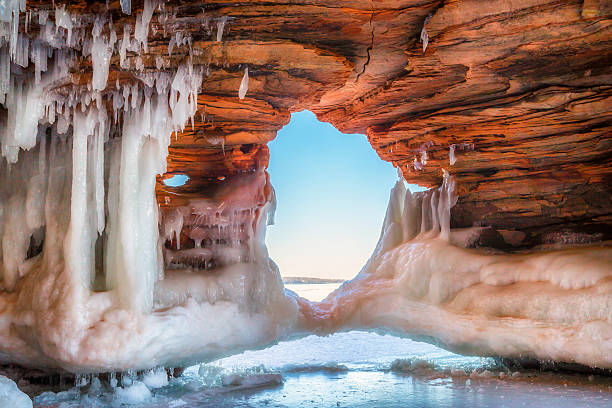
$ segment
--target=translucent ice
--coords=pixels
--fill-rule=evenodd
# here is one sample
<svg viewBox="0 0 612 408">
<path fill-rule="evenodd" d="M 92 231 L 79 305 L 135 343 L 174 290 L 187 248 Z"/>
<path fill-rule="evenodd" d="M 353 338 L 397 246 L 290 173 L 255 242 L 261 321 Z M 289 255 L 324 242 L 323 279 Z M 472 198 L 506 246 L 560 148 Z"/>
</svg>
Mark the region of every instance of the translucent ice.
<svg viewBox="0 0 612 408">
<path fill-rule="evenodd" d="M 223 16 L 218 20 L 217 25 L 216 41 L 220 42 L 222 41 L 223 31 L 228 19 L 227 16 Z"/>
<path fill-rule="evenodd" d="M 33 405 L 31 400 L 26 394 L 19 390 L 16 384 L 11 380 L 3 376 L 0 376 L 0 406 L 4 407 L 19 408 L 32 408 Z"/>
<path fill-rule="evenodd" d="M 115 389 L 115 393 L 119 402 L 122 404 L 134 405 L 143 403 L 152 398 L 152 395 L 150 391 L 144 383 L 138 381 L 134 381 L 130 386 L 122 387 L 118 387 Z"/>
<path fill-rule="evenodd" d="M 121 7 L 124 14 L 126 14 L 130 15 L 131 13 L 131 0 L 120 0 Z"/>
<path fill-rule="evenodd" d="M 147 371 L 143 376 L 142 381 L 149 389 L 154 389 L 164 387 L 168 385 L 168 374 L 164 368 L 158 368 L 151 370 Z"/>
</svg>

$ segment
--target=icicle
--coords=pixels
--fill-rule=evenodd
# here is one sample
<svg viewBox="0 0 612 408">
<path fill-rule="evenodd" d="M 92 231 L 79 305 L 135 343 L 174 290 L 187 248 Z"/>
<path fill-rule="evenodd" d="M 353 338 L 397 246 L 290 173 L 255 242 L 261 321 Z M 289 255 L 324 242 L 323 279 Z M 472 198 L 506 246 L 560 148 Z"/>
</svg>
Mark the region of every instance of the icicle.
<svg viewBox="0 0 612 408">
<path fill-rule="evenodd" d="M 0 104 L 6 104 L 6 96 L 9 92 L 11 79 L 10 76 L 10 59 L 7 47 L 0 47 Z"/>
<path fill-rule="evenodd" d="M 126 58 L 127 50 L 130 44 L 130 40 L 131 26 L 127 23 L 124 27 L 123 35 L 119 52 L 120 58 L 120 66 L 125 69 L 129 68 L 129 64 L 127 64 Z"/>
<path fill-rule="evenodd" d="M 104 187 L 104 148 L 105 136 L 107 128 L 107 116 L 106 109 L 99 109 L 98 126 L 94 142 L 94 174 L 95 192 L 96 214 L 96 220 L 97 232 L 101 235 L 105 226 Z"/>
<path fill-rule="evenodd" d="M 144 5 L 143 12 L 138 15 L 136 22 L 134 34 L 134 38 L 141 44 L 145 52 L 148 52 L 148 41 L 149 25 L 153 15 L 154 7 L 151 0 L 145 0 Z"/>
<path fill-rule="evenodd" d="M 429 22 L 432 17 L 432 15 L 431 14 L 426 17 L 426 18 L 423 24 L 423 26 L 420 37 L 423 45 L 423 52 L 424 54 L 428 45 L 429 39 L 429 37 L 426 28 L 426 26 Z"/>
<path fill-rule="evenodd" d="M 89 224 L 90 214 L 90 203 L 88 195 L 88 137 L 93 134 L 96 121 L 97 112 L 93 109 L 89 109 L 87 116 L 77 111 L 74 116 L 73 144 L 72 149 L 72 184 L 70 222 L 65 242 L 66 266 L 72 279 L 79 281 L 86 287 L 93 281 L 94 271 L 93 246 L 95 241 Z"/>
<path fill-rule="evenodd" d="M 248 90 L 249 80 L 248 67 L 245 67 L 245 69 L 243 77 L 240 85 L 238 94 L 240 99 L 244 99 Z"/>
<path fill-rule="evenodd" d="M 222 41 L 223 31 L 226 23 L 228 19 L 227 16 L 223 16 L 217 23 L 217 29 L 216 40 L 217 42 L 221 42 Z"/>
<path fill-rule="evenodd" d="M 121 7 L 124 14 L 130 15 L 131 13 L 131 0 L 120 0 Z"/>
<path fill-rule="evenodd" d="M 110 62 L 112 54 L 112 49 L 101 34 L 104 21 L 101 19 L 97 19 L 92 33 L 93 35 L 93 42 L 91 56 L 93 71 L 92 84 L 94 90 L 100 91 L 105 89 L 107 84 Z"/>
<path fill-rule="evenodd" d="M 109 194 L 109 247 L 107 251 L 108 258 L 106 269 L 108 286 L 115 289 L 119 303 L 124 307 L 140 312 L 149 311 L 153 304 L 153 286 L 159 274 L 158 255 L 157 256 L 158 238 L 157 203 L 155 197 L 155 176 L 165 171 L 167 149 L 170 140 L 171 128 L 166 119 L 169 115 L 167 104 L 167 95 L 154 98 L 153 104 L 147 99 L 143 108 L 125 115 L 121 143 L 120 156 L 115 155 L 110 168 L 119 167 L 119 172 L 111 176 L 111 190 Z M 118 206 L 110 204 L 112 199 L 118 202 Z"/>
<path fill-rule="evenodd" d="M 38 10 L 38 21 L 39 25 L 43 26 L 46 25 L 48 19 L 49 13 L 49 11 L 47 10 L 42 9 Z"/>
<path fill-rule="evenodd" d="M 449 147 L 449 162 L 451 166 L 455 164 L 456 163 L 455 148 L 455 144 L 451 144 Z"/>
<path fill-rule="evenodd" d="M 421 153 L 421 163 L 424 165 L 426 165 L 428 160 L 427 150 L 423 150 Z"/>
<path fill-rule="evenodd" d="M 419 171 L 423 169 L 423 168 L 422 164 L 418 161 L 416 157 L 414 157 L 413 164 L 415 170 Z"/>
<path fill-rule="evenodd" d="M 65 28 L 68 32 L 66 43 L 69 45 L 71 44 L 72 31 L 73 27 L 72 19 L 70 15 L 66 10 L 64 5 L 61 8 L 56 6 L 55 13 L 56 32 L 59 27 Z"/>
</svg>

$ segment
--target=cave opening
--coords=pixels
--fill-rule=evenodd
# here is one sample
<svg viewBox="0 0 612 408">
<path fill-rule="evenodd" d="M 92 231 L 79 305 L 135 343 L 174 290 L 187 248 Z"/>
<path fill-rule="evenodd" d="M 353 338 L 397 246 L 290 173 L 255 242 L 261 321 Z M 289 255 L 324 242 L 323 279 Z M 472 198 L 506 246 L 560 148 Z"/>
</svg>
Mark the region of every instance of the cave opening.
<svg viewBox="0 0 612 408">
<path fill-rule="evenodd" d="M 164 179 L 163 182 L 166 186 L 171 187 L 178 187 L 183 186 L 189 181 L 189 177 L 185 174 L 174 174 L 169 177 Z"/>
<path fill-rule="evenodd" d="M 473 2 L 405 4 L 394 2 L 241 2 L 135 2 L 30 2 L 0 0 L 0 362 L 76 376 L 69 404 L 117 405 L 127 403 L 182 405 L 185 391 L 221 408 L 236 399 L 226 388 L 284 384 L 283 394 L 294 386 L 315 405 L 356 406 L 375 395 L 375 406 L 393 406 L 387 394 L 406 405 L 409 395 L 429 395 L 445 405 L 474 405 L 473 389 L 486 405 L 499 404 L 497 380 L 523 375 L 490 361 L 472 364 L 454 353 L 612 368 L 612 253 L 607 230 L 610 225 L 609 144 L 608 8 L 596 2 L 556 2 L 536 7 L 526 1 L 475 9 Z M 285 290 L 283 278 L 350 279 L 320 301 L 326 291 Z M 290 121 L 290 112 L 307 108 L 345 132 L 367 133 L 368 137 L 335 133 L 308 112 L 296 113 L 292 124 L 275 140 L 278 130 Z M 301 373 L 329 374 L 328 382 L 302 381 Z M 167 378 L 195 363 L 197 377 Z M 432 188 L 416 193 L 407 190 L 403 178 Z M 25 383 L 6 382 L 0 374 L 0 395 Z M 275 185 L 279 192 L 278 228 L 270 228 L 276 208 Z M 340 396 L 353 393 L 355 382 L 364 391 L 352 401 Z M 539 382 L 542 387 L 568 385 L 554 378 Z M 37 404 L 67 396 L 42 393 Z M 515 384 L 509 385 L 523 395 L 535 390 Z M 286 141 L 301 142 L 283 151 L 276 148 Z M 225 368 L 210 363 L 226 355 Z M 377 162 L 389 178 L 368 166 Z M 348 140 L 360 142 L 363 150 L 353 150 Z M 308 406 L 293 396 L 289 406 Z M 218 404 L 212 393 L 230 395 Z M 277 159 L 286 160 L 289 167 L 277 169 Z"/>
<path fill-rule="evenodd" d="M 343 134 L 331 124 L 319 121 L 312 111 L 293 112 L 289 122 L 268 145 L 269 157 L 267 168 L 277 201 L 274 223 L 267 228 L 265 241 L 270 257 L 278 266 L 285 288 L 314 303 L 323 300 L 346 281 L 353 279 L 368 262 L 377 245 L 389 202 L 389 192 L 398 181 L 398 170 L 390 163 L 380 158 L 364 134 Z M 313 334 L 295 339 L 288 339 L 260 350 L 250 350 L 198 366 L 187 368 L 185 376 L 210 376 L 222 367 L 254 367 L 262 365 L 269 369 L 293 370 L 297 373 L 320 372 L 327 376 L 345 376 L 350 369 L 389 364 L 395 373 L 424 368 L 430 364 L 476 366 L 483 363 L 481 358 L 459 355 L 433 345 L 429 339 L 416 337 L 410 338 L 383 330 L 362 330 L 356 329 L 320 337 Z M 413 192 L 427 191 L 425 187 L 403 182 L 407 189 Z M 358 381 L 369 381 L 365 376 Z"/>
<path fill-rule="evenodd" d="M 343 134 L 329 123 L 320 122 L 314 113 L 306 110 L 292 114 L 289 122 L 268 145 L 270 152 L 268 171 L 278 202 L 274 225 L 267 229 L 266 242 L 271 259 L 276 262 L 287 287 L 310 300 L 319 301 L 339 285 L 341 281 L 353 278 L 365 264 L 376 245 L 388 201 L 389 191 L 397 179 L 397 171 L 390 162 L 382 161 L 363 134 Z M 423 187 L 409 184 L 410 191 L 423 191 Z"/>
</svg>

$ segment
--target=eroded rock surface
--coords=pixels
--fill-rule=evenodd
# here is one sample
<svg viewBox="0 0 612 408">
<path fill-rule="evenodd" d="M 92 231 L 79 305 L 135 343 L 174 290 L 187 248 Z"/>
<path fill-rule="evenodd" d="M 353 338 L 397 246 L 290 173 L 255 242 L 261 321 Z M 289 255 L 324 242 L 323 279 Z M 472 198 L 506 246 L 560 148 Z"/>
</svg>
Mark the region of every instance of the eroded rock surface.
<svg viewBox="0 0 612 408">
<path fill-rule="evenodd" d="M 480 244 L 508 249 L 561 242 L 586 242 L 610 239 L 612 218 L 612 113 L 612 27 L 612 6 L 608 2 L 523 0 L 516 2 L 494 1 L 485 3 L 474 1 L 422 2 L 413 1 L 243 2 L 218 1 L 205 3 L 203 18 L 210 21 L 210 36 L 202 27 L 201 7 L 167 4 L 176 14 L 169 25 L 152 30 L 147 69 L 154 69 L 152 61 L 160 55 L 169 66 L 188 56 L 188 47 L 175 48 L 170 58 L 166 47 L 172 31 L 191 34 L 194 59 L 211 64 L 210 75 L 204 82 L 199 99 L 199 115 L 193 131 L 184 132 L 171 144 L 169 171 L 183 171 L 196 176 L 192 185 L 183 188 L 202 191 L 200 177 L 213 184 L 234 173 L 254 168 L 254 157 L 289 119 L 289 112 L 308 108 L 343 131 L 365 133 L 381 158 L 400 167 L 407 181 L 431 187 L 440 184 L 443 168 L 456 177 L 461 199 L 453 211 L 453 225 L 459 227 L 478 225 L 493 227 L 482 236 Z M 249 66 L 249 90 L 244 101 L 236 98 L 245 64 Z M 228 16 L 221 43 L 216 41 L 216 20 Z M 421 34 L 427 16 L 428 43 L 424 53 Z M 118 22 L 130 19 L 117 13 Z M 157 195 L 163 196 L 161 184 Z"/>
<path fill-rule="evenodd" d="M 166 2 L 165 12 L 152 18 L 147 52 L 139 54 L 128 51 L 123 69 L 117 55 L 112 57 L 108 84 L 132 81 L 148 71 L 172 68 L 188 58 L 209 68 L 198 99 L 198 112 L 194 126 L 178 136 L 171 144 L 168 171 L 189 173 L 192 183 L 172 193 L 198 194 L 232 174 L 255 169 L 255 157 L 288 121 L 290 112 L 308 108 L 343 131 L 365 133 L 381 158 L 400 167 L 407 181 L 431 187 L 440 184 L 444 168 L 458 179 L 461 199 L 453 211 L 453 226 L 464 227 L 475 224 L 492 227 L 480 244 L 509 249 L 559 242 L 586 242 L 610 239 L 612 218 L 612 141 L 611 134 L 612 80 L 612 4 L 604 1 L 498 0 L 484 3 L 477 1 L 351 0 L 335 1 L 224 1 Z M 134 0 L 130 16 L 124 14 L 118 1 L 108 3 L 116 28 L 133 24 L 144 3 Z M 106 3 L 76 1 L 67 6 L 71 13 L 108 12 Z M 92 70 L 85 58 L 74 75 L 74 83 L 87 83 Z M 243 101 L 237 97 L 243 69 L 249 67 L 248 93 Z M 175 196 L 158 182 L 158 197 L 162 205 L 173 205 Z M 29 9 L 53 9 L 51 2 L 30 1 Z M 122 30 L 118 29 L 118 45 L 122 39 Z"/>
</svg>

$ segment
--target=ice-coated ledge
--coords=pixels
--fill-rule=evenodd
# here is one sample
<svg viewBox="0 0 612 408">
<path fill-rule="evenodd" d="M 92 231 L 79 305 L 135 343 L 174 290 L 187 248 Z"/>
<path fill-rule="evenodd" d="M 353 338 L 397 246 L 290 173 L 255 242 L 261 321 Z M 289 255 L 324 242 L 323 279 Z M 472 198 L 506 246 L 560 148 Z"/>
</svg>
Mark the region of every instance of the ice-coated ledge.
<svg viewBox="0 0 612 408">
<path fill-rule="evenodd" d="M 567 362 L 602 368 L 612 368 L 612 251 L 609 246 L 590 247 L 526 254 L 492 254 L 451 244 L 444 236 L 453 237 L 453 231 L 444 233 L 444 215 L 448 210 L 442 197 L 448 193 L 446 183 L 440 189 L 413 195 L 399 182 L 394 189 L 377 249 L 360 274 L 354 279 L 344 284 L 319 304 L 302 303 L 303 324 L 321 333 L 355 329 L 379 331 L 429 342 L 458 353 L 483 356 L 496 356 Z"/>
</svg>

